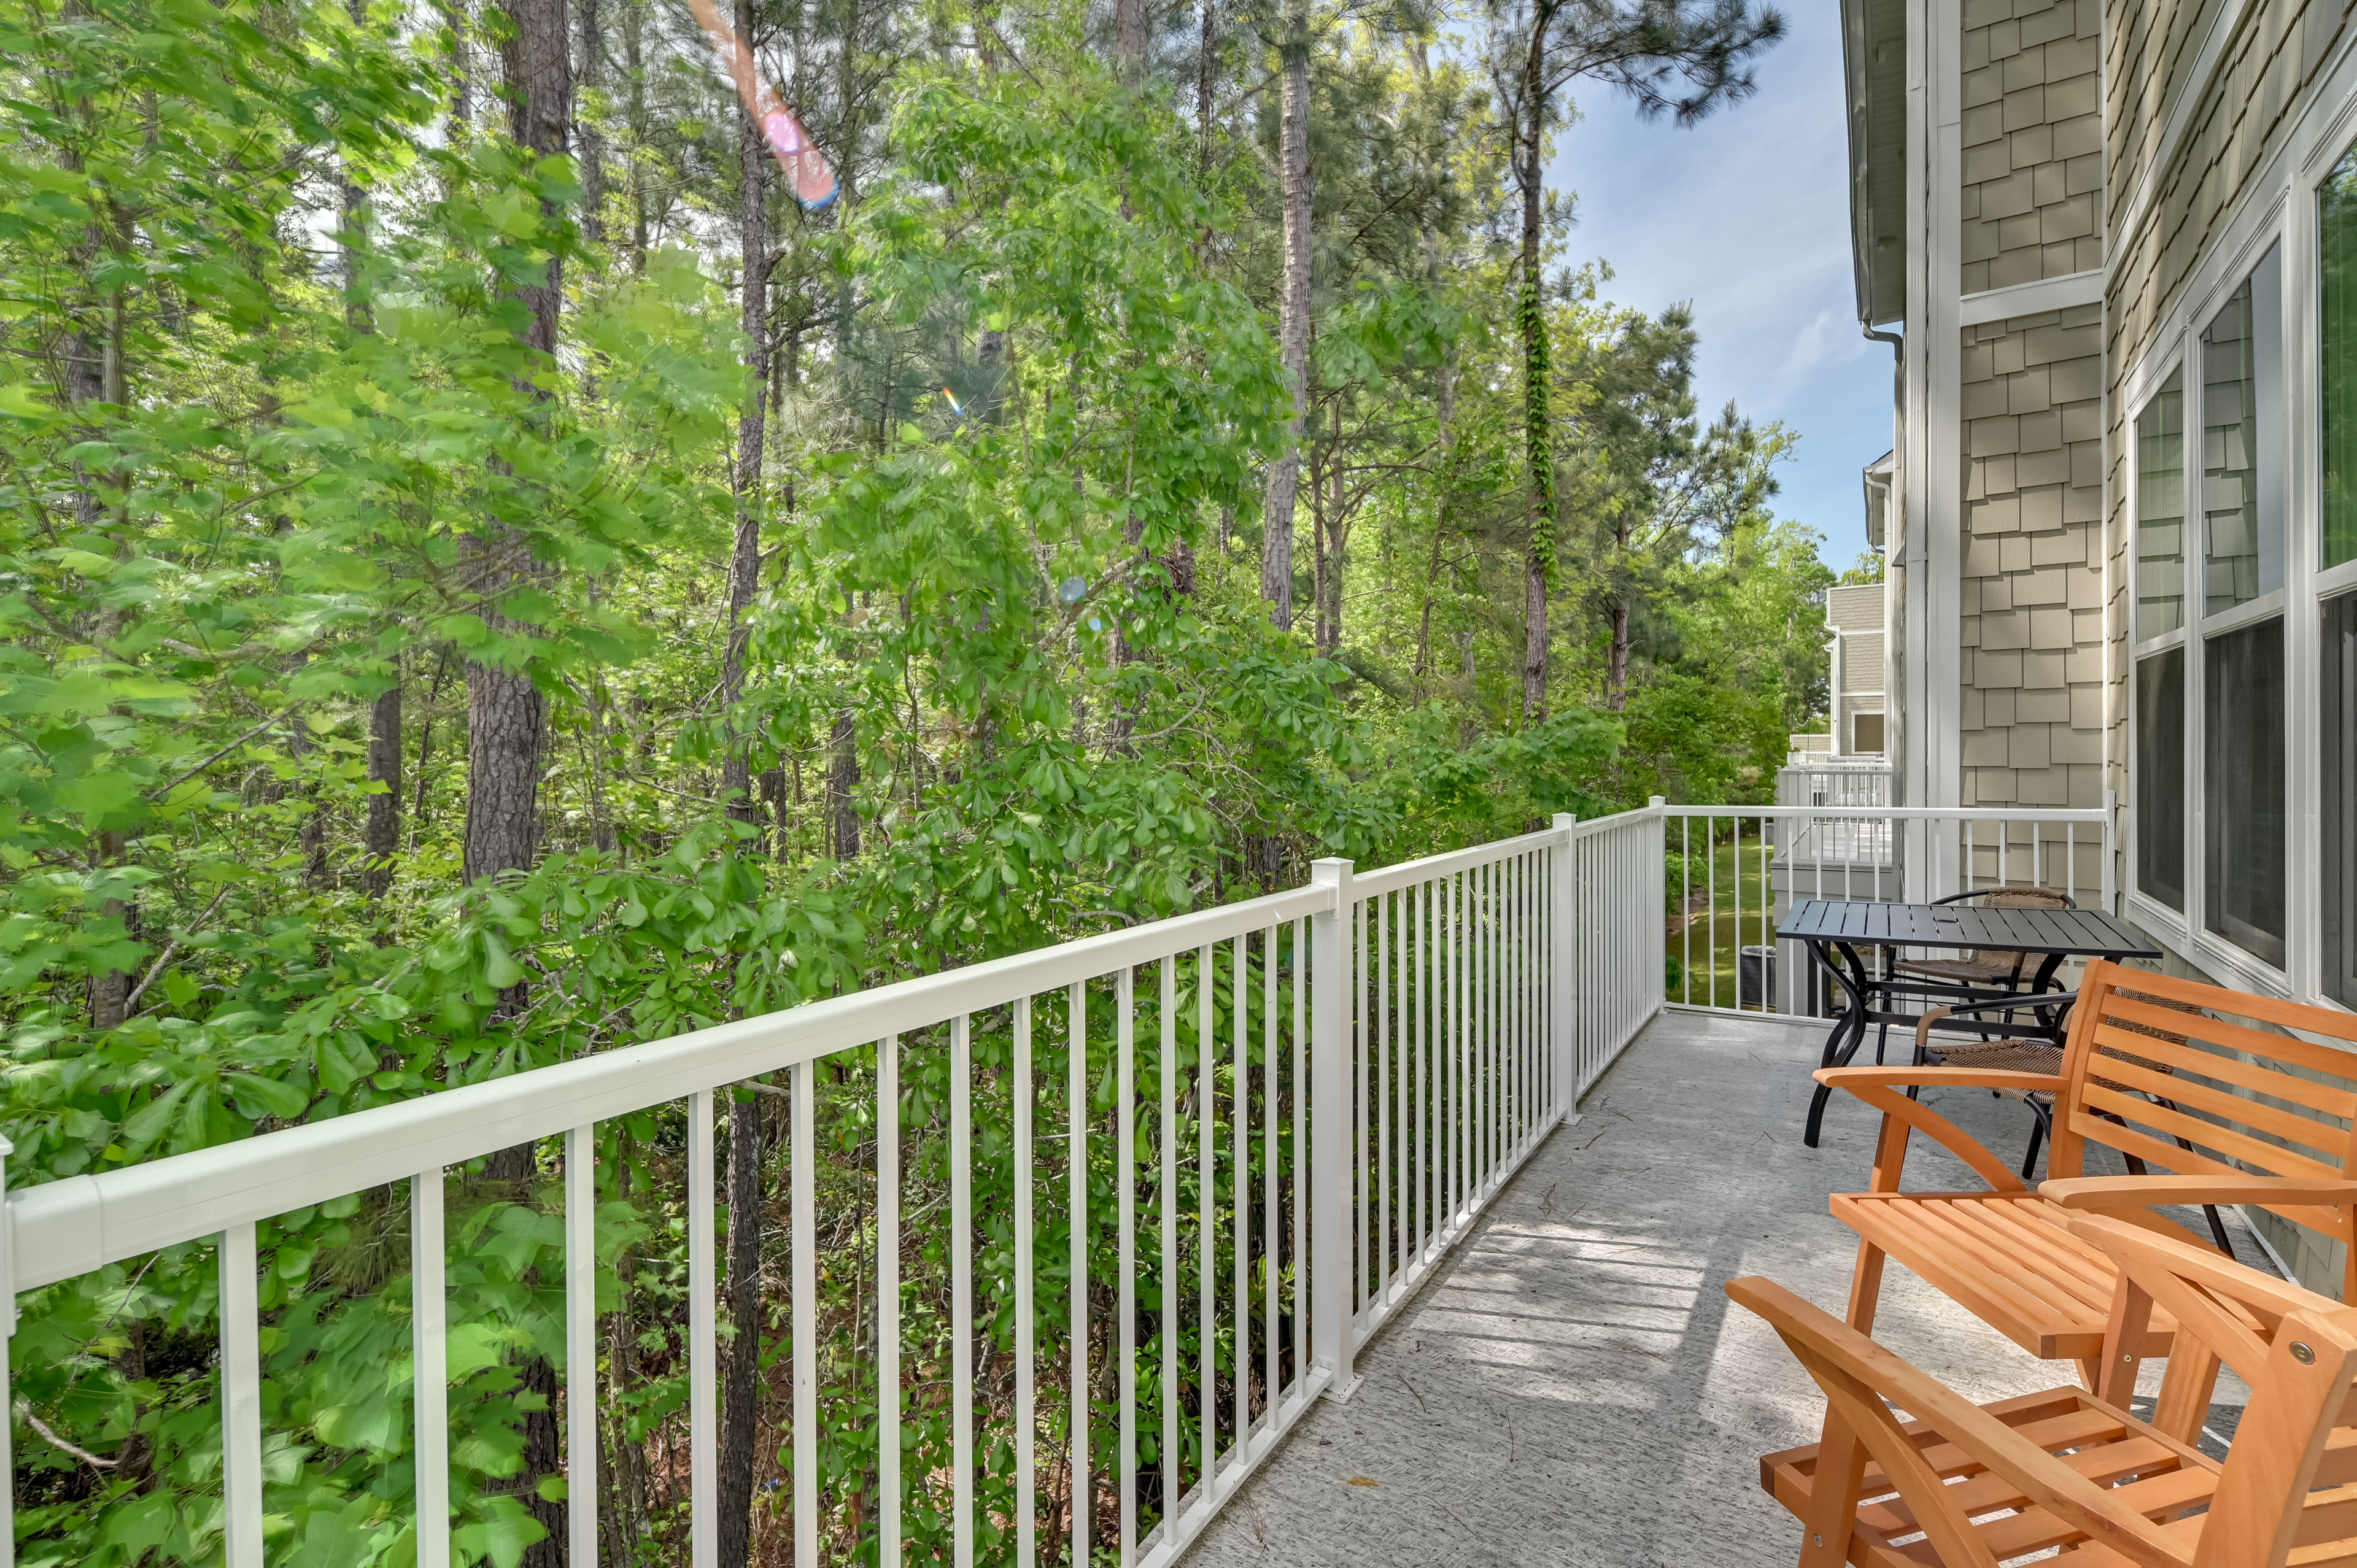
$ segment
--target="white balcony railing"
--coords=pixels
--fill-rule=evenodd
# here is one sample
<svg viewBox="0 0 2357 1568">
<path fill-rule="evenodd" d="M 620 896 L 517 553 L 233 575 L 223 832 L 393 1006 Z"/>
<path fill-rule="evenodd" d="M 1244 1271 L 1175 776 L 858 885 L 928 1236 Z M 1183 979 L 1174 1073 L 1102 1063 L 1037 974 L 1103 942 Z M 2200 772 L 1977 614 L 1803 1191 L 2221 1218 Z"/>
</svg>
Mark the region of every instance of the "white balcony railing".
<svg viewBox="0 0 2357 1568">
<path fill-rule="evenodd" d="M 1909 810 L 1857 800 L 1846 781 L 1827 799 L 1755 808 L 1652 807 L 1372 872 L 1321 860 L 1305 887 L 172 1157 L 9 1193 L 0 1257 L 13 1336 L 18 1294 L 97 1279 L 169 1249 L 212 1251 L 220 1275 L 214 1356 L 194 1395 L 219 1420 L 218 1510 L 185 1498 L 195 1557 L 261 1568 L 286 1487 L 291 1434 L 264 1430 L 296 1375 L 261 1292 L 322 1207 L 391 1188 L 385 1231 L 408 1209 L 408 1364 L 388 1373 L 406 1399 L 409 1432 L 377 1442 L 375 1494 L 392 1498 L 420 1568 L 480 1556 L 463 1533 L 486 1504 L 453 1417 L 452 1345 L 480 1360 L 480 1305 L 450 1273 L 479 1207 L 452 1206 L 493 1153 L 530 1144 L 561 1184 L 562 1339 L 565 1552 L 573 1568 L 654 1560 L 705 1568 L 718 1561 L 718 1108 L 738 1085 L 770 1075 L 785 1101 L 790 1404 L 769 1516 L 806 1565 L 840 1556 L 1006 1562 L 1169 1563 L 1205 1527 L 1316 1398 L 1350 1390 L 1354 1349 L 1418 1287 L 1531 1152 L 1663 1004 L 1809 1015 L 1824 1011 L 1798 951 L 1776 951 L 1774 922 L 1795 897 L 1926 897 L 2000 883 L 2037 883 L 2111 906 L 2111 811 Z M 598 1224 L 616 1190 L 617 1128 L 673 1117 L 673 1203 L 683 1229 L 683 1457 L 664 1460 L 683 1523 L 615 1553 L 597 1476 L 614 1391 L 599 1386 Z M 846 1360 L 820 1321 L 819 1280 L 851 1281 L 871 1316 Z M 851 1226 L 819 1231 L 817 1183 L 843 1179 L 846 1148 L 863 1185 Z M 15 1498 L 1 1491 L 0 1568 L 16 1560 Z M 27 1553 L 55 1558 L 63 1543 L 28 1514 Z"/>
<path fill-rule="evenodd" d="M 372 1463 L 420 1568 L 446 1568 L 482 1490 L 452 1423 L 453 1355 L 466 1301 L 449 1267 L 470 1210 L 451 1207 L 489 1155 L 529 1143 L 561 1182 L 565 1534 L 573 1568 L 601 1568 L 600 1444 L 597 1226 L 614 1190 L 618 1126 L 684 1111 L 678 1190 L 684 1237 L 685 1520 L 655 1555 L 702 1568 L 716 1562 L 722 1298 L 717 1292 L 716 1112 L 738 1084 L 776 1074 L 786 1106 L 790 1407 L 772 1519 L 788 1512 L 796 1563 L 818 1563 L 822 1539 L 854 1556 L 1042 1561 L 1168 1563 L 1196 1537 L 1315 1398 L 1350 1389 L 1354 1347 L 1425 1280 L 1508 1177 L 1663 1003 L 1663 811 L 1654 808 L 1366 873 L 1328 859 L 1305 887 L 130 1167 L 72 1176 L 8 1194 L 0 1263 L 12 1334 L 18 1296 L 173 1249 L 212 1248 L 219 1269 L 216 1369 L 196 1387 L 218 1412 L 220 1501 L 185 1510 L 210 1560 L 261 1568 L 289 1484 L 264 1412 L 287 1411 L 283 1339 L 257 1289 L 320 1206 L 389 1188 L 387 1231 L 408 1211 L 408 1365 L 385 1373 L 407 1397 L 409 1434 L 379 1438 Z M 815 1185 L 849 1147 L 871 1149 L 873 1198 L 850 1237 L 817 1229 Z M 866 1355 L 828 1359 L 818 1317 L 821 1274 L 852 1281 L 875 1316 Z M 908 1211 L 903 1155 L 946 1162 L 944 1259 L 908 1241 L 938 1210 Z M 857 1473 L 822 1475 L 822 1436 L 850 1430 Z M 1003 1137 L 1012 1174 L 978 1178 L 974 1152 Z M 856 1138 L 831 1123 L 851 1084 Z M 0 1562 L 15 1560 L 17 1520 L 0 1528 Z"/>
<path fill-rule="evenodd" d="M 1666 960 L 1669 1004 L 1824 1017 L 1837 1007 L 1800 943 L 1778 941 L 1772 933 L 1795 899 L 1824 898 L 1921 902 L 2002 886 L 2046 887 L 2114 913 L 2114 811 L 2110 804 L 2093 809 L 1904 808 L 1889 805 L 1885 769 L 1783 769 L 1777 807 L 1653 806 L 1665 818 L 1664 854 L 1672 896 Z"/>
</svg>

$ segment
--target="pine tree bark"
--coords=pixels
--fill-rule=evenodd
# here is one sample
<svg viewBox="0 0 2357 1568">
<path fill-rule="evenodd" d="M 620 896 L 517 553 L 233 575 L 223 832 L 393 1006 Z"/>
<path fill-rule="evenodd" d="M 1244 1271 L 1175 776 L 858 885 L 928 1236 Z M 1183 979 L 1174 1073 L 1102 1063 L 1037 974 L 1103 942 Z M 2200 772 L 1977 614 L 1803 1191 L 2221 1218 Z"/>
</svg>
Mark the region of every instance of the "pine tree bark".
<svg viewBox="0 0 2357 1568">
<path fill-rule="evenodd" d="M 1144 0 L 1115 0 L 1115 56 L 1123 81 L 1133 85 L 1139 80 L 1144 65 L 1146 49 Z"/>
<path fill-rule="evenodd" d="M 759 510 L 765 442 L 765 408 L 770 368 L 767 301 L 770 265 L 767 205 L 769 153 L 762 130 L 740 97 L 737 114 L 740 181 L 741 327 L 746 338 L 747 401 L 740 414 L 737 459 L 732 477 L 736 503 L 735 532 L 727 576 L 729 618 L 720 693 L 725 710 L 742 695 L 748 629 L 744 620 L 758 590 L 759 561 Z M 721 771 L 721 793 L 731 819 L 749 824 L 757 820 L 747 747 L 741 737 L 730 733 Z M 735 22 L 739 38 L 751 48 L 756 18 L 752 0 L 737 0 Z"/>
<path fill-rule="evenodd" d="M 855 714 L 847 708 L 837 712 L 832 728 L 826 793 L 829 846 L 832 856 L 838 861 L 855 860 L 861 854 L 861 826 L 856 803 L 856 790 L 860 781 Z"/>
<path fill-rule="evenodd" d="M 1454 490 L 1453 451 L 1455 441 L 1455 389 L 1452 360 L 1445 351 L 1436 373 L 1436 400 L 1437 444 L 1439 454 L 1439 496 L 1435 517 L 1432 551 L 1423 596 L 1415 671 L 1419 703 L 1424 694 L 1424 682 L 1433 670 L 1431 632 L 1434 601 L 1442 564 L 1444 542 L 1452 531 Z"/>
<path fill-rule="evenodd" d="M 547 701 L 527 671 L 471 660 L 468 664 L 468 774 L 462 875 L 470 882 L 531 868 L 540 849 L 536 792 L 546 746 Z M 500 47 L 512 137 L 520 147 L 542 157 L 566 153 L 572 112 L 570 37 L 566 0 L 508 0 L 510 29 Z M 541 1407 L 524 1415 L 522 1472 L 508 1484 L 546 1533 L 522 1553 L 522 1568 L 565 1568 L 568 1553 L 568 1511 L 565 1502 L 542 1497 L 542 1482 L 562 1473 L 557 1380 L 553 1364 L 535 1356 L 520 1368 L 520 1381 Z M 500 604 L 532 569 L 522 538 L 503 528 L 469 536 L 467 562 L 486 624 L 500 638 L 527 638 L 533 629 L 501 614 Z M 561 261 L 552 255 L 542 277 L 517 289 L 529 313 L 523 339 L 536 353 L 535 376 L 554 377 L 562 298 Z M 529 1143 L 500 1151 L 486 1163 L 490 1179 L 523 1189 L 536 1174 L 535 1149 Z M 500 1015 L 513 1018 L 527 1003 L 527 985 L 521 982 L 500 996 Z M 543 400 L 554 395 L 552 383 L 536 380 L 534 389 Z M 561 216 L 544 205 L 544 220 Z"/>
<path fill-rule="evenodd" d="M 395 656 L 393 685 L 371 703 L 366 772 L 372 790 L 366 802 L 362 845 L 361 890 L 371 902 L 383 899 L 393 885 L 393 860 L 398 853 L 401 831 L 403 695 L 401 661 Z M 373 313 L 363 272 L 363 256 L 372 213 L 368 192 L 346 169 L 341 188 L 341 271 L 347 328 L 357 335 L 373 332 Z M 365 0 L 349 0 L 349 13 L 356 26 L 365 23 Z"/>
<path fill-rule="evenodd" d="M 760 1342 L 759 1272 L 761 1225 L 759 1204 L 760 1114 L 758 1095 L 731 1097 L 726 1174 L 729 1314 L 736 1332 L 723 1369 L 716 1500 L 719 1568 L 747 1568 L 750 1553 Z M 733 476 L 737 516 L 728 575 L 729 622 L 722 680 L 723 710 L 731 709 L 742 694 L 748 630 L 744 620 L 757 593 L 759 561 L 759 512 L 770 371 L 768 313 L 767 146 L 762 132 L 740 97 L 738 113 L 740 182 L 741 323 L 747 344 L 747 402 L 739 420 L 737 457 Z M 731 725 L 722 766 L 721 792 L 730 819 L 746 824 L 757 821 L 747 742 Z M 756 18 L 753 0 L 737 0 L 735 24 L 740 41 L 752 48 Z"/>
<path fill-rule="evenodd" d="M 593 244 L 604 243 L 602 211 L 606 190 L 604 145 L 595 124 L 580 114 L 576 101 L 576 139 L 583 197 L 583 226 L 586 238 Z M 601 85 L 603 39 L 597 0 L 579 0 L 577 33 L 577 81 L 579 87 L 594 91 Z"/>
<path fill-rule="evenodd" d="M 1525 636 L 1522 713 L 1526 725 L 1545 717 L 1548 669 L 1548 596 L 1555 572 L 1556 516 L 1551 415 L 1551 356 L 1542 289 L 1542 205 L 1545 117 L 1544 27 L 1534 25 L 1529 39 L 1512 161 L 1522 202 L 1519 306 L 1524 378 L 1526 467 Z"/>
<path fill-rule="evenodd" d="M 1289 12 L 1281 43 L 1280 168 L 1284 261 L 1279 328 L 1280 365 L 1292 398 L 1286 451 L 1270 466 L 1265 492 L 1262 594 L 1276 628 L 1289 630 L 1293 620 L 1294 524 L 1308 409 L 1308 371 L 1311 285 L 1310 260 L 1312 196 L 1308 156 L 1308 51 L 1306 21 L 1297 10 Z"/>
<path fill-rule="evenodd" d="M 727 1197 L 727 1304 L 734 1332 L 722 1378 L 717 1485 L 718 1557 L 720 1568 L 748 1568 L 751 1550 L 751 1518 L 759 1403 L 759 1353 L 761 1341 L 760 1265 L 762 1226 L 760 1209 L 760 1096 L 747 1094 L 729 1100 L 726 1183 Z"/>
</svg>

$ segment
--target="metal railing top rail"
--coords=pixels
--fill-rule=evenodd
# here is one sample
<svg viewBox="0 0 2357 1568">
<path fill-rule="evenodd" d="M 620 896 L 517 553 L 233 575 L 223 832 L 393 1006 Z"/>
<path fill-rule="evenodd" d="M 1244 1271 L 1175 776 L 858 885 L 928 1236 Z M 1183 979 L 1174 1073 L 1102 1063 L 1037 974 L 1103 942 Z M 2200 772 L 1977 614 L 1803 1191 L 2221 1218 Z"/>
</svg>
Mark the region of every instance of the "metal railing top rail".
<svg viewBox="0 0 2357 1568">
<path fill-rule="evenodd" d="M 1295 889 L 859 992 L 121 1169 L 69 1177 L 9 1193 L 0 1242 L 16 1290 L 33 1289 L 155 1250 L 208 1237 L 305 1205 L 409 1178 L 419 1170 L 464 1163 L 490 1153 L 1017 1001 L 1338 908 L 1335 884 L 1323 878 Z"/>
<path fill-rule="evenodd" d="M 1472 846 L 1364 873 L 1353 872 L 1350 885 L 1353 899 L 1378 897 L 1451 875 L 1476 868 L 1564 841 L 1562 828 L 1553 827 L 1534 832 Z"/>
<path fill-rule="evenodd" d="M 2103 825 L 2109 819 L 2106 809 L 1911 807 L 1863 804 L 1833 804 L 1819 806 L 1720 805 L 1669 805 L 1657 808 L 1669 817 L 1725 818 L 1812 819 L 1843 817 L 1868 817 L 1904 822 L 2039 823 Z"/>
</svg>

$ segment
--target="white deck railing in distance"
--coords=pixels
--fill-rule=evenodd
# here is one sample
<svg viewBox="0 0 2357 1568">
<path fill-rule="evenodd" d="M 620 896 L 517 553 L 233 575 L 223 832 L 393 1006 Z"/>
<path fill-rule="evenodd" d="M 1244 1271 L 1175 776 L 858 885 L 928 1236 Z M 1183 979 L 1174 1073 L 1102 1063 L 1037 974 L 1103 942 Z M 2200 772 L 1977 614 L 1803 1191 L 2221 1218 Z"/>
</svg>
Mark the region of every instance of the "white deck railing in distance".
<svg viewBox="0 0 2357 1568">
<path fill-rule="evenodd" d="M 2113 909 L 2114 809 L 1891 807 L 1831 800 L 1824 803 L 1778 806 L 1665 806 L 1665 864 L 1674 867 L 1678 895 L 1667 917 L 1676 928 L 1666 950 L 1676 962 L 1667 987 L 1670 1006 L 1822 1017 L 1837 1009 L 1802 944 L 1777 940 L 1774 929 L 1793 902 L 1810 898 L 1924 902 L 2008 886 L 2050 887 L 2083 906 Z"/>
</svg>

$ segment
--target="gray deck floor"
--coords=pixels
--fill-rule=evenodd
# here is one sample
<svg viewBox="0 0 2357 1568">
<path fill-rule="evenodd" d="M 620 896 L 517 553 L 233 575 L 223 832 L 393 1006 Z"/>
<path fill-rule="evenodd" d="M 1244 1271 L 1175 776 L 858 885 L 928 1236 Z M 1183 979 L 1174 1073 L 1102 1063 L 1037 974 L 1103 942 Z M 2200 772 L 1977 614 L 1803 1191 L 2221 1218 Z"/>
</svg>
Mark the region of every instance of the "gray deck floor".
<svg viewBox="0 0 2357 1568">
<path fill-rule="evenodd" d="M 1445 1268 L 1358 1355 L 1358 1392 L 1313 1410 L 1185 1559 L 1190 1568 L 1248 1564 L 1789 1565 L 1800 1546 L 1796 1523 L 1757 1486 L 1760 1453 L 1815 1441 L 1823 1400 L 1772 1332 L 1723 1294 L 1728 1278 L 1764 1273 L 1838 1315 L 1845 1306 L 1856 1238 L 1827 1213 L 1827 1195 L 1864 1184 L 1878 1117 L 1848 1096 L 1835 1097 L 1821 1150 L 1804 1149 L 1799 1135 L 1821 1033 L 1766 1020 L 1667 1013 L 1648 1029 L 1516 1177 Z M 1878 1338 L 1980 1401 L 2072 1382 L 2072 1367 L 2036 1361 L 1894 1263 L 1888 1271 Z M 2027 1108 L 1978 1091 L 1943 1090 L 1933 1103 L 2002 1154 L 2017 1158 L 2029 1132 Z M 1961 1164 L 1918 1137 L 1909 1161 L 1910 1188 L 1980 1187 Z M 2248 1232 L 2228 1220 L 2244 1261 L 2259 1262 Z"/>
</svg>

